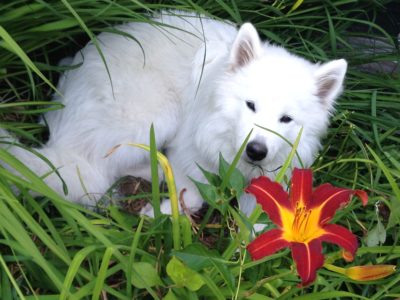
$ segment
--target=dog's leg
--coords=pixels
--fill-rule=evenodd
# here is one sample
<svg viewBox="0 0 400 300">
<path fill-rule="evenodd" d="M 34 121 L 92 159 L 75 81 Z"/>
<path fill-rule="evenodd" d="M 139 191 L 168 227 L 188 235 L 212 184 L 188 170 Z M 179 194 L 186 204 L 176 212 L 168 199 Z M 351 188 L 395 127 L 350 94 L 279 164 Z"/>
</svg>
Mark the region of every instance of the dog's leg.
<svg viewBox="0 0 400 300">
<path fill-rule="evenodd" d="M 46 146 L 39 149 L 34 149 L 34 151 L 45 157 L 52 165 L 52 166 L 34 153 L 16 145 L 8 145 L 4 144 L 4 149 L 13 155 L 19 160 L 30 168 L 33 172 L 39 176 L 44 176 L 44 181 L 60 195 L 72 201 L 88 207 L 94 207 L 97 203 L 110 184 L 110 180 L 103 170 L 102 165 L 95 162 L 90 162 L 85 158 L 71 150 L 61 148 Z M 12 167 L 2 162 L 0 164 L 13 173 L 24 176 Z M 64 182 L 68 190 L 67 194 L 64 193 L 64 186 Z"/>
</svg>

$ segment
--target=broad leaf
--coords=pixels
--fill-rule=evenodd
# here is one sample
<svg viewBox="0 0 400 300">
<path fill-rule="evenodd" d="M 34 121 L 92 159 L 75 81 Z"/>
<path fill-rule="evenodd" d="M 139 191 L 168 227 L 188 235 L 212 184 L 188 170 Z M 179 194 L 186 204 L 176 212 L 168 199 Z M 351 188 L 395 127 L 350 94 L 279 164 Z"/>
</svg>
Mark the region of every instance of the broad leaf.
<svg viewBox="0 0 400 300">
<path fill-rule="evenodd" d="M 134 271 L 132 275 L 132 283 L 135 287 L 140 288 L 147 288 L 159 285 L 163 286 L 163 284 L 159 276 L 157 271 L 154 266 L 149 263 L 145 262 L 134 262 L 133 267 Z"/>
<path fill-rule="evenodd" d="M 204 284 L 202 277 L 196 272 L 191 269 L 184 264 L 178 259 L 174 255 L 166 267 L 167 274 L 178 286 L 185 287 L 192 291 L 196 291 L 201 288 Z"/>
<path fill-rule="evenodd" d="M 390 209 L 391 207 L 389 219 L 387 226 L 388 229 L 399 224 L 400 224 L 400 205 L 398 205 L 397 201 L 394 196 L 393 198 L 392 196 L 390 204 L 391 202 Z"/>
<path fill-rule="evenodd" d="M 242 173 L 237 169 L 234 169 L 229 179 L 229 184 L 228 186 L 236 192 L 235 196 L 238 200 L 240 198 L 247 184 L 246 180 Z"/>
<path fill-rule="evenodd" d="M 205 268 L 214 267 L 220 274 L 222 276 L 225 283 L 232 291 L 234 290 L 235 282 L 232 272 L 228 269 L 227 264 L 235 264 L 228 261 L 222 258 L 218 252 L 207 249 L 203 245 L 199 244 L 191 244 L 183 250 L 179 251 L 174 251 L 173 254 L 184 262 L 188 266 L 192 269 L 197 271 L 201 270 Z"/>
<path fill-rule="evenodd" d="M 212 207 L 216 209 L 221 210 L 219 205 L 217 203 L 218 194 L 217 189 L 216 187 L 211 185 L 202 183 L 194 180 L 192 179 L 193 182 L 196 186 L 200 194 L 205 201 Z"/>
<path fill-rule="evenodd" d="M 178 300 L 178 299 L 175 295 L 171 289 L 170 289 L 167 294 L 163 297 L 163 300 Z"/>
<path fill-rule="evenodd" d="M 366 239 L 366 243 L 368 247 L 372 247 L 377 246 L 384 243 L 386 239 L 386 232 L 385 228 L 379 219 L 378 217 L 378 222 L 376 226 L 368 232 Z"/>
<path fill-rule="evenodd" d="M 203 168 L 199 165 L 197 165 L 198 167 L 201 171 L 205 178 L 207 179 L 208 183 L 214 186 L 218 186 L 220 185 L 222 181 L 220 177 L 216 174 L 208 171 Z"/>
<path fill-rule="evenodd" d="M 238 233 L 240 240 L 244 241 L 247 243 L 249 243 L 252 236 L 251 233 L 251 229 L 252 227 L 250 223 L 243 216 L 241 212 L 234 209 L 235 208 L 229 207 L 229 210 L 239 228 L 239 232 Z"/>
</svg>

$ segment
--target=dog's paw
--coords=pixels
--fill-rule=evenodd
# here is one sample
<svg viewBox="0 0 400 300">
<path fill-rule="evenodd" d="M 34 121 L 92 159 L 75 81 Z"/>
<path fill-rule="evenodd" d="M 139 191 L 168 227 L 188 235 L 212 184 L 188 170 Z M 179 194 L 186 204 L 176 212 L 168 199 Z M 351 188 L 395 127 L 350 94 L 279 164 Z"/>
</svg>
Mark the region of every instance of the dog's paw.
<svg viewBox="0 0 400 300">
<path fill-rule="evenodd" d="M 170 215 L 172 214 L 171 205 L 170 199 L 164 199 L 161 204 L 160 207 L 161 213 Z M 179 209 L 180 211 L 180 206 Z"/>
<path fill-rule="evenodd" d="M 144 206 L 140 211 L 140 215 L 145 215 L 149 217 L 154 218 L 154 210 L 151 204 L 150 203 L 146 203 L 148 204 Z"/>
<path fill-rule="evenodd" d="M 172 214 L 171 209 L 170 199 L 164 199 L 161 204 L 160 207 L 161 213 L 164 214 L 170 215 Z M 149 202 L 145 207 L 144 206 L 140 212 L 141 215 L 145 215 L 154 218 L 154 209 L 153 207 Z"/>
<path fill-rule="evenodd" d="M 259 233 L 268 227 L 268 225 L 267 224 L 257 223 L 253 225 L 253 229 L 255 233 Z"/>
</svg>

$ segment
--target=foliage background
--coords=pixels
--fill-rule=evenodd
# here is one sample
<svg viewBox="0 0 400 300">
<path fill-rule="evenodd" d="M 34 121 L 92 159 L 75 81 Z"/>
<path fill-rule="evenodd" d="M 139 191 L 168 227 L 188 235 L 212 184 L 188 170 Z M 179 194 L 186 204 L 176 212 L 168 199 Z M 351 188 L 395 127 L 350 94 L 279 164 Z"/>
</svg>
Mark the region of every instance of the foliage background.
<svg viewBox="0 0 400 300">
<path fill-rule="evenodd" d="M 215 1 L 197 0 L 160 1 L 112 0 L 90 1 L 75 0 L 25 1 L 17 0 L 2 4 L 0 11 L 0 125 L 21 138 L 26 144 L 37 145 L 46 140 L 46 128 L 36 122 L 43 111 L 61 108 L 49 102 L 59 75 L 66 68 L 58 66 L 60 59 L 74 54 L 99 32 L 112 29 L 112 25 L 124 22 L 149 22 L 148 15 L 160 9 L 192 10 L 240 24 L 246 21 L 253 22 L 263 37 L 313 61 L 345 57 L 350 65 L 345 91 L 339 103 L 323 150 L 313 166 L 317 183 L 327 182 L 344 187 L 366 189 L 370 195 L 369 205 L 363 209 L 357 202 L 341 211 L 334 220 L 349 228 L 359 236 L 361 246 L 354 264 L 387 263 L 398 265 L 400 253 L 399 239 L 400 197 L 399 181 L 400 175 L 400 79 L 396 64 L 399 60 L 399 48 L 396 36 L 399 31 L 399 6 L 396 0 L 359 1 L 355 0 L 299 1 Z M 0 166 L 0 299 L 150 299 L 155 298 L 176 299 L 287 299 L 296 297 L 308 299 L 353 298 L 378 299 L 400 297 L 399 273 L 379 281 L 361 284 L 327 270 L 320 270 L 316 283 L 308 288 L 296 287 L 298 280 L 291 268 L 292 262 L 286 250 L 259 262 L 251 262 L 243 247 L 250 221 L 228 209 L 214 223 L 207 226 L 211 209 L 200 227 L 192 226 L 187 218 L 181 216 L 182 249 L 174 249 L 171 219 L 165 216 L 148 221 L 112 207 L 93 213 L 66 202 L 45 185 L 43 181 L 1 148 L 0 159 L 16 168 L 25 178 L 17 177 Z M 187 278 L 176 278 L 174 271 L 168 270 L 168 263 Z M 338 248 L 325 247 L 332 261 Z M 28 190 L 38 191 L 42 197 L 33 199 Z M 203 245 L 206 240 L 215 240 L 209 248 Z M 386 234 L 385 243 L 375 240 Z M 242 227 L 241 233 L 236 233 L 235 224 Z M 224 193 L 220 196 L 229 199 L 233 196 Z M 338 260 L 334 264 L 346 266 L 343 261 Z M 220 172 L 225 173 L 227 166 L 222 166 Z M 158 197 L 154 189 L 151 197 Z M 171 259 L 173 253 L 178 259 Z"/>
</svg>

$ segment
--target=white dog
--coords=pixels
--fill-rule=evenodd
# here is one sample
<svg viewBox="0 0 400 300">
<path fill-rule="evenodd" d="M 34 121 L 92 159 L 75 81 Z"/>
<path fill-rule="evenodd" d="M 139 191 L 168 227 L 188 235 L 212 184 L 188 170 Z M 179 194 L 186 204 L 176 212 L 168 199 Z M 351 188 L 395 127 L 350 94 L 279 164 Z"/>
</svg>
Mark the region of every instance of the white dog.
<svg viewBox="0 0 400 300">
<path fill-rule="evenodd" d="M 341 92 L 347 65 L 345 60 L 335 60 L 321 65 L 311 63 L 286 51 L 282 48 L 261 42 L 254 27 L 247 22 L 238 30 L 231 24 L 196 15 L 173 12 L 165 12 L 153 20 L 164 25 L 134 23 L 117 26 L 128 35 L 101 33 L 98 39 L 109 73 L 94 44 L 90 43 L 74 57 L 73 64 L 82 64 L 79 68 L 66 72 L 61 79 L 58 87 L 63 96 L 55 96 L 54 100 L 62 103 L 66 108 L 46 113 L 44 117 L 50 127 L 49 143 L 37 150 L 54 164 L 67 184 L 69 193 L 65 196 L 72 201 L 90 205 L 104 193 L 116 179 L 126 175 L 139 176 L 150 180 L 148 152 L 130 147 L 123 147 L 105 159 L 105 154 L 116 145 L 131 142 L 149 144 L 149 127 L 154 124 L 158 149 L 164 149 L 173 167 L 178 191 L 186 187 L 185 204 L 192 211 L 199 209 L 203 202 L 195 186 L 188 177 L 204 181 L 197 164 L 208 170 L 216 171 L 220 152 L 229 162 L 233 159 L 249 132 L 253 132 L 238 166 L 248 180 L 263 172 L 271 178 L 290 152 L 290 145 L 272 131 L 293 142 L 303 127 L 303 133 L 298 149 L 299 154 L 306 167 L 311 164 L 320 146 L 320 138 L 326 131 L 335 100 Z M 8 149 L 40 176 L 50 171 L 48 164 L 31 153 L 15 146 Z M 63 194 L 62 181 L 53 173 L 44 180 L 59 193 Z M 161 211 L 170 213 L 169 201 L 163 201 Z M 147 207 L 143 212 L 151 215 L 151 208 Z M 255 125 L 270 129 L 265 130 Z"/>
</svg>

